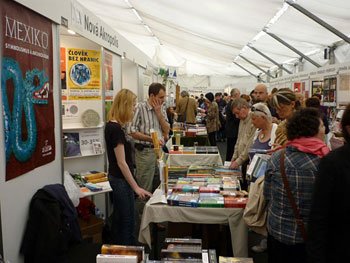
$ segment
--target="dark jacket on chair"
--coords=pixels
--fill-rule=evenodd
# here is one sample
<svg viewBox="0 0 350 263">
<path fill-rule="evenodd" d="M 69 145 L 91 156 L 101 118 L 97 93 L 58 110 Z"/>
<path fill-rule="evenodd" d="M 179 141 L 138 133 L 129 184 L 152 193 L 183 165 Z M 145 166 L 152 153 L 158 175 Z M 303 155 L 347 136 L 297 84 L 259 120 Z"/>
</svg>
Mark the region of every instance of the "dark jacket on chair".
<svg viewBox="0 0 350 263">
<path fill-rule="evenodd" d="M 82 241 L 81 233 L 77 219 L 77 212 L 66 191 L 63 185 L 59 184 L 48 185 L 37 191 L 34 195 L 31 201 L 29 211 L 29 216 L 26 227 L 20 251 L 24 256 L 25 263 L 56 262 L 67 262 L 66 255 L 71 245 L 78 243 Z"/>
</svg>

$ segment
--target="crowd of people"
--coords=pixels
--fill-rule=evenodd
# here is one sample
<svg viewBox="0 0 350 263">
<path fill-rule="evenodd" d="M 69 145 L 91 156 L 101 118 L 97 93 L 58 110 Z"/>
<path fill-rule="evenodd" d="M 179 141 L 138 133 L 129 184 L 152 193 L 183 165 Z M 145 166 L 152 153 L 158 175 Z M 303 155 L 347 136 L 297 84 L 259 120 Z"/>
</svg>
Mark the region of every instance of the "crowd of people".
<svg viewBox="0 0 350 263">
<path fill-rule="evenodd" d="M 158 132 L 160 145 L 164 145 L 168 139 L 174 122 L 178 120 L 192 125 L 200 121 L 206 124 L 210 145 L 216 145 L 216 141 L 227 142 L 226 161 L 230 161 L 230 168 L 242 170 L 242 189 L 248 189 L 249 181 L 246 175 L 247 167 L 257 150 L 263 150 L 272 155 L 267 164 L 265 176 L 264 196 L 267 203 L 267 237 L 262 238 L 262 242 L 253 248 L 256 252 L 268 251 L 268 262 L 336 262 L 340 262 L 341 253 L 349 254 L 338 236 L 345 239 L 350 231 L 347 225 L 350 208 L 346 192 L 350 184 L 349 174 L 350 168 L 349 148 L 350 136 L 350 104 L 346 109 L 341 122 L 345 145 L 331 152 L 327 146 L 325 134 L 330 130 L 327 119 L 317 97 L 309 98 L 304 102 L 299 95 L 286 87 L 269 93 L 266 85 L 259 83 L 249 95 L 243 94 L 237 89 L 232 89 L 230 94 L 212 93 L 201 94 L 198 98 L 192 96 L 186 91 L 181 91 L 181 97 L 175 107 L 165 107 L 165 87 L 159 83 L 152 83 L 149 88 L 149 99 L 136 105 L 136 95 L 126 89 L 122 89 L 115 98 L 108 116 L 105 132 L 109 167 L 108 172 L 113 192 L 113 230 L 116 244 L 126 245 L 135 244 L 135 219 L 139 221 L 145 202 L 157 185 L 157 161 L 150 129 Z M 132 150 L 134 146 L 135 160 L 133 165 Z"/>
</svg>

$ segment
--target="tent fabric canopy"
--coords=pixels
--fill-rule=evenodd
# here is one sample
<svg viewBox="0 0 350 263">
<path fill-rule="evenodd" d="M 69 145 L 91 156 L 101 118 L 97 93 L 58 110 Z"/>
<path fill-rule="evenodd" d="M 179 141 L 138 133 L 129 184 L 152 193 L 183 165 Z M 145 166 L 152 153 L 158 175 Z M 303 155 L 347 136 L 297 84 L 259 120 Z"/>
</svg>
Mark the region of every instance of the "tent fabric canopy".
<svg viewBox="0 0 350 263">
<path fill-rule="evenodd" d="M 126 38 L 154 61 L 158 66 L 170 66 L 177 67 L 180 74 L 246 76 L 250 74 L 232 62 L 234 61 L 257 76 L 263 72 L 238 55 L 241 55 L 265 71 L 276 69 L 277 66 L 247 46 L 248 44 L 255 48 L 278 63 L 291 67 L 301 57 L 262 31 L 265 27 L 268 32 L 274 34 L 304 54 L 308 55 L 320 65 L 326 65 L 328 60 L 323 59 L 323 50 L 335 43 L 344 43 L 342 39 L 306 16 L 282 0 L 252 0 L 240 1 L 224 0 L 216 1 L 206 0 L 178 1 L 158 0 L 78 0 L 88 9 Z M 300 0 L 296 1 L 288 0 L 299 5 L 346 35 L 350 36 L 350 1 L 344 0 Z M 341 54 L 349 55 L 349 44 L 345 43 L 346 48 L 340 52 L 336 50 L 336 58 L 342 59 Z"/>
</svg>

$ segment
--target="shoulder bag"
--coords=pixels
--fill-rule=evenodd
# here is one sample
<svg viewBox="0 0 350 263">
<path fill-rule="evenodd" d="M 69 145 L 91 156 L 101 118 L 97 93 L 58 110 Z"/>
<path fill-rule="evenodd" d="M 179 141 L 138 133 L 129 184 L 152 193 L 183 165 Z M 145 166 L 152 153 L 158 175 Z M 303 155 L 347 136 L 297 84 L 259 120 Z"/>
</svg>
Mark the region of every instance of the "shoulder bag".
<svg viewBox="0 0 350 263">
<path fill-rule="evenodd" d="M 305 227 L 298 208 L 295 201 L 294 197 L 291 192 L 289 185 L 289 183 L 286 176 L 285 169 L 284 160 L 285 162 L 285 149 L 283 149 L 281 154 L 280 161 L 280 170 L 284 185 L 285 190 L 286 190 L 290 205 L 292 206 L 293 211 L 296 222 L 301 232 L 302 237 L 305 242 L 307 239 L 307 235 Z"/>
</svg>

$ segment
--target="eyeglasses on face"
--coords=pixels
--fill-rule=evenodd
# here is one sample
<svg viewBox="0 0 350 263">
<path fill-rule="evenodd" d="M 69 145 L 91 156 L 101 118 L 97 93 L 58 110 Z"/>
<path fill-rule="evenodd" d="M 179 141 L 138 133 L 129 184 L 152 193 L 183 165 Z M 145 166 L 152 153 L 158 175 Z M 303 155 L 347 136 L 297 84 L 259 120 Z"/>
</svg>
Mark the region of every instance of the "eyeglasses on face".
<svg viewBox="0 0 350 263">
<path fill-rule="evenodd" d="M 267 116 L 267 113 L 264 111 L 253 106 L 251 108 L 252 113 L 253 112 L 257 112 L 255 111 L 263 113 Z"/>
</svg>

